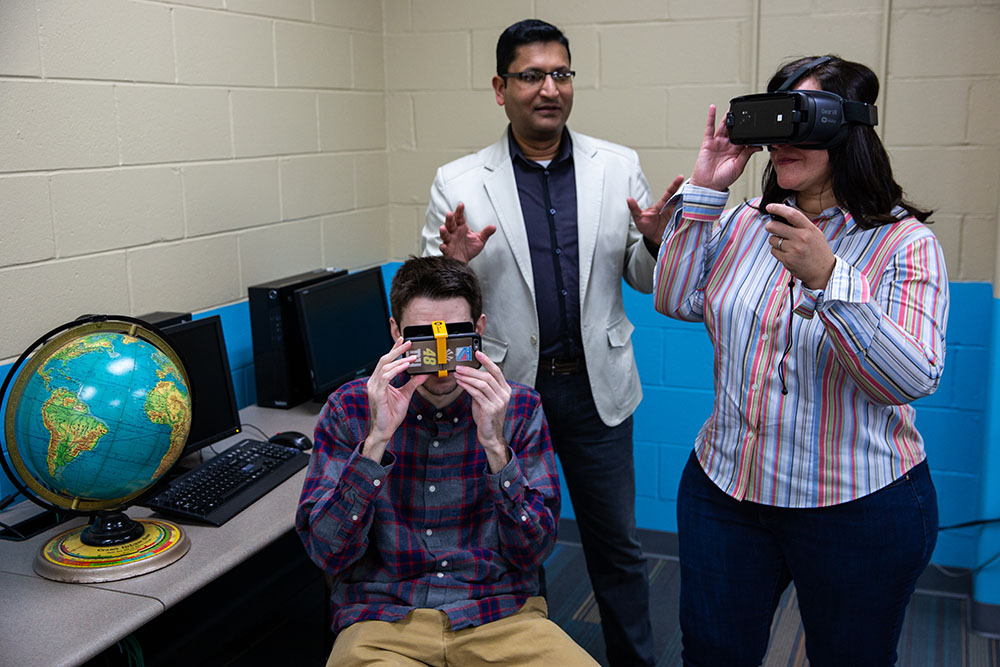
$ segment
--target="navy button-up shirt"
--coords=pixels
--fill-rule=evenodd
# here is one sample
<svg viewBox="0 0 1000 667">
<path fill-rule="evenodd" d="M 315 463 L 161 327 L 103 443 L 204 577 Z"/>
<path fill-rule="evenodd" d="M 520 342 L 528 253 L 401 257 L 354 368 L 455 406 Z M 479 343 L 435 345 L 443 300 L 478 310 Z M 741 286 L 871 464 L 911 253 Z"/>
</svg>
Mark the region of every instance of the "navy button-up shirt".
<svg viewBox="0 0 1000 667">
<path fill-rule="evenodd" d="M 580 320 L 579 263 L 576 186 L 571 137 L 568 130 L 564 128 L 559 150 L 554 159 L 546 166 L 525 158 L 508 127 L 509 148 L 530 250 L 537 313 L 539 317 L 540 357 L 581 358 L 583 354 Z"/>
</svg>

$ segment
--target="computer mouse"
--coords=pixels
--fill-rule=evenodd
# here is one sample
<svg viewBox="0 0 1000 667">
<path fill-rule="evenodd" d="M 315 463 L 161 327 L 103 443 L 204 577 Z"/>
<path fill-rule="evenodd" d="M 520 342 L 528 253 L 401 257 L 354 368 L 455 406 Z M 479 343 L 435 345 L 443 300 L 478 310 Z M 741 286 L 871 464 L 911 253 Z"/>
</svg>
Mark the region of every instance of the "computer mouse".
<svg viewBox="0 0 1000 667">
<path fill-rule="evenodd" d="M 269 442 L 283 446 L 296 448 L 303 451 L 309 450 L 312 446 L 310 438 L 301 432 L 293 431 L 284 431 L 276 434 L 269 438 Z"/>
</svg>

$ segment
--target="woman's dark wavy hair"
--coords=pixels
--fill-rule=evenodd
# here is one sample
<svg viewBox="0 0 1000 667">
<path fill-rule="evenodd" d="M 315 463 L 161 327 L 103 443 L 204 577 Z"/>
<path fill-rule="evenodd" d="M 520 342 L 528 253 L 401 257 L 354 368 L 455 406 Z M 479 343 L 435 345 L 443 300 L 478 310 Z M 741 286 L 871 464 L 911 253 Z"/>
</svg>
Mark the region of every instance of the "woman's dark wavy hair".
<svg viewBox="0 0 1000 667">
<path fill-rule="evenodd" d="M 873 127 L 862 125 L 850 125 L 846 141 L 828 150 L 832 172 L 832 189 L 837 202 L 848 210 L 861 227 L 870 228 L 898 221 L 891 212 L 898 204 L 919 221 L 926 222 L 933 211 L 920 209 L 903 199 L 902 187 L 894 180 L 888 154 Z M 829 56 L 830 60 L 819 65 L 803 74 L 799 81 L 812 77 L 818 80 L 821 89 L 839 95 L 845 99 L 875 104 L 879 91 L 879 83 L 874 71 L 862 64 L 844 60 L 836 56 Z M 793 192 L 780 187 L 772 164 L 768 162 L 763 173 L 761 211 L 769 203 L 780 203 Z M 793 72 L 817 57 L 805 57 L 786 63 L 772 76 L 767 87 L 768 92 L 775 92 Z"/>
</svg>

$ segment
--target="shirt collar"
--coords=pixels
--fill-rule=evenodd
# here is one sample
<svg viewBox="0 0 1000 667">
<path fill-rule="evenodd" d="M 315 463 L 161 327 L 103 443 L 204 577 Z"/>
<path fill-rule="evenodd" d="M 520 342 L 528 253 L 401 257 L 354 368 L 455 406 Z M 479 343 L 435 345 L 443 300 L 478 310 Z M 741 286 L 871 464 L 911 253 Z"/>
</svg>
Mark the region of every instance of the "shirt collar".
<svg viewBox="0 0 1000 667">
<path fill-rule="evenodd" d="M 564 162 L 572 159 L 572 140 L 568 128 L 564 126 L 557 155 L 553 158 L 549 166 L 552 167 Z M 508 130 L 507 134 L 509 151 L 512 159 L 520 159 L 524 164 L 534 167 L 539 167 L 538 163 L 525 157 L 513 135 L 512 127 L 508 124 Z"/>
<path fill-rule="evenodd" d="M 819 214 L 812 222 L 821 230 L 822 230 L 828 239 L 834 238 L 841 233 L 850 233 L 855 230 L 858 226 L 849 211 L 837 205 L 833 205 Z M 796 207 L 796 194 L 791 194 L 782 202 L 786 205 Z"/>
</svg>

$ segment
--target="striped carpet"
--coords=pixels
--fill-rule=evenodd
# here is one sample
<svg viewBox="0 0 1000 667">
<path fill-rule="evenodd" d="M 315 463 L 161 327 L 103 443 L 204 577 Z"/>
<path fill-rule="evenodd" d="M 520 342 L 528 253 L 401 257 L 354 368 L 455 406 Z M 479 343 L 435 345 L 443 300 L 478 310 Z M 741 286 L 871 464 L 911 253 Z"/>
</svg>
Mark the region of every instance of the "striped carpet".
<svg viewBox="0 0 1000 667">
<path fill-rule="evenodd" d="M 985 638 L 968 630 L 968 600 L 917 593 L 911 598 L 898 649 L 900 667 L 1000 667 L 1000 640 Z M 606 665 L 599 616 L 587 576 L 582 550 L 577 543 L 561 540 L 545 565 L 550 617 L 602 664 Z M 681 637 L 678 622 L 679 590 L 679 568 L 675 558 L 650 556 L 648 560 L 653 626 L 659 667 L 681 666 Z M 775 616 L 769 648 L 764 667 L 807 667 L 804 639 L 794 588 L 790 587 L 784 595 Z"/>
</svg>

